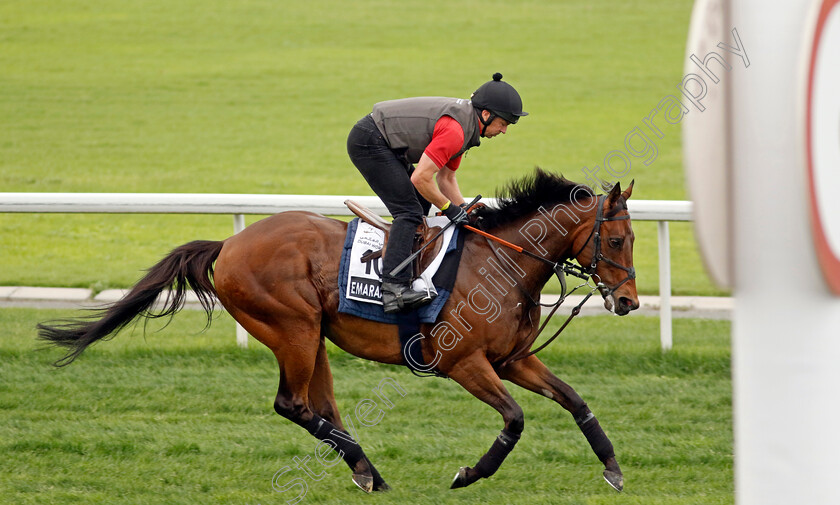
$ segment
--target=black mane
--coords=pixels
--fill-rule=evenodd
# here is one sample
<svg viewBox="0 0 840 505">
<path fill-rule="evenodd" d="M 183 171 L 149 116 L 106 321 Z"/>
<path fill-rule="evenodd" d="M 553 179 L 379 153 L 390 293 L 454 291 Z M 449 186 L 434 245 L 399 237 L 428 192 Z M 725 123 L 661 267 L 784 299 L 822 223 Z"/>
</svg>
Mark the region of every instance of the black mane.
<svg viewBox="0 0 840 505">
<path fill-rule="evenodd" d="M 487 229 L 492 229 L 509 223 L 536 212 L 541 206 L 549 210 L 557 204 L 571 202 L 573 197 L 580 199 L 587 195 L 590 197 L 595 195 L 594 191 L 586 185 L 576 183 L 556 174 L 544 171 L 537 166 L 533 174 L 510 182 L 504 187 L 497 191 L 497 204 L 493 207 L 486 207 L 476 210 L 473 214 L 481 218 L 481 226 Z"/>
</svg>

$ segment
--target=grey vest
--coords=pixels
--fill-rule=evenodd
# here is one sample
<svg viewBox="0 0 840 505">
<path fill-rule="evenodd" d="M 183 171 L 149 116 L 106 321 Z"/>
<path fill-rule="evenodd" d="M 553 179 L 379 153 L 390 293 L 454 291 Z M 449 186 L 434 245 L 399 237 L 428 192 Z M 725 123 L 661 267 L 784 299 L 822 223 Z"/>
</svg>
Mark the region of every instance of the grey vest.
<svg viewBox="0 0 840 505">
<path fill-rule="evenodd" d="M 464 145 L 451 159 L 457 158 L 470 148 L 480 144 L 478 123 L 475 110 L 469 100 L 439 97 L 419 97 L 386 101 L 375 104 L 371 115 L 376 125 L 390 147 L 395 150 L 405 150 L 405 157 L 409 163 L 417 163 L 424 151 L 431 141 L 436 122 L 445 114 L 458 121 L 464 132 Z"/>
</svg>

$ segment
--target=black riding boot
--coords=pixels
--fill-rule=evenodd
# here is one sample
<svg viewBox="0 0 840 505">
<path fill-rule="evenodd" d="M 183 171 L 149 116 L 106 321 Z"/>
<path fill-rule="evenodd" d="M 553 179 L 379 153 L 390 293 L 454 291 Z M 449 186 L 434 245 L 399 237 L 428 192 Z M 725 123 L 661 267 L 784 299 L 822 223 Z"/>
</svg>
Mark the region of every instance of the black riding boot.
<svg viewBox="0 0 840 505">
<path fill-rule="evenodd" d="M 384 306 L 384 312 L 390 314 L 405 311 L 412 311 L 429 303 L 434 299 L 434 295 L 430 295 L 427 291 L 415 291 L 411 289 L 409 280 L 399 282 L 383 282 L 381 286 L 382 299 Z"/>
<path fill-rule="evenodd" d="M 411 264 L 395 276 L 390 274 L 398 264 L 410 256 L 417 226 L 422 222 L 422 215 L 407 214 L 396 217 L 391 226 L 384 258 L 383 259 L 383 274 L 381 290 L 385 313 L 390 314 L 405 311 L 410 311 L 429 303 L 433 298 L 425 291 L 415 291 L 411 289 Z"/>
</svg>

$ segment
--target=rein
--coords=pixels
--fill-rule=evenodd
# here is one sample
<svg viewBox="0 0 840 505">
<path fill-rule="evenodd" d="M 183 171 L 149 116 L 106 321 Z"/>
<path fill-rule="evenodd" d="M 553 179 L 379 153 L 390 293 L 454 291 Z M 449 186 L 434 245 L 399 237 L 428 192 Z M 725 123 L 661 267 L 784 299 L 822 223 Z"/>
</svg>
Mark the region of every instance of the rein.
<svg viewBox="0 0 840 505">
<path fill-rule="evenodd" d="M 603 222 L 630 219 L 629 215 L 605 218 L 603 212 L 607 196 L 602 195 L 598 197 L 598 207 L 592 231 L 584 244 L 572 258 L 578 257 L 594 238 L 595 249 L 590 266 L 586 268 L 573 264 L 568 259 L 560 261 L 551 261 L 521 247 L 467 224 L 463 227 L 484 237 L 497 259 L 504 263 L 492 241 L 496 242 L 517 252 L 550 265 L 561 285 L 561 295 L 554 304 L 543 304 L 537 301 L 523 288 L 517 283 L 520 290 L 533 305 L 539 307 L 552 307 L 552 309 L 535 334 L 522 346 L 503 362 L 499 368 L 535 354 L 545 348 L 559 336 L 569 324 L 573 318 L 579 314 L 582 307 L 597 289 L 605 298 L 611 295 L 620 287 L 636 277 L 634 268 L 621 265 L 604 256 L 601 249 L 600 227 Z M 569 316 L 559 329 L 545 342 L 535 350 L 530 350 L 531 345 L 536 341 L 567 296 L 583 286 L 588 286 L 592 288 L 579 304 L 573 308 Z M 598 277 L 595 271 L 600 260 L 627 273 L 626 277 L 614 286 L 607 286 L 599 281 L 593 288 L 589 283 L 590 278 Z M 584 282 L 567 293 L 566 274 L 581 278 Z"/>
</svg>

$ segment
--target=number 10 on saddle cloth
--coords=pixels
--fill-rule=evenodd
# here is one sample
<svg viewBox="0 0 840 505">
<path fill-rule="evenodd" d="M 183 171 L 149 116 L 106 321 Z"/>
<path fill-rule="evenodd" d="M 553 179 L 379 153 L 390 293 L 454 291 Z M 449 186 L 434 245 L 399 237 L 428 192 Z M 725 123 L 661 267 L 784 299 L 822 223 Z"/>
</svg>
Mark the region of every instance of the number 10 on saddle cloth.
<svg viewBox="0 0 840 505">
<path fill-rule="evenodd" d="M 382 305 L 380 290 L 382 262 L 382 255 L 367 261 L 362 261 L 362 257 L 369 253 L 378 251 L 383 248 L 385 240 L 384 232 L 362 221 L 358 221 L 349 257 L 347 286 L 345 294 L 346 299 Z M 431 280 L 440 266 L 455 234 L 456 228 L 450 226 L 438 240 L 442 241 L 439 253 L 413 283 L 413 290 L 430 290 L 432 294 L 438 294 Z M 446 217 L 439 216 L 427 218 L 428 227 L 443 226 L 448 222 Z"/>
</svg>

